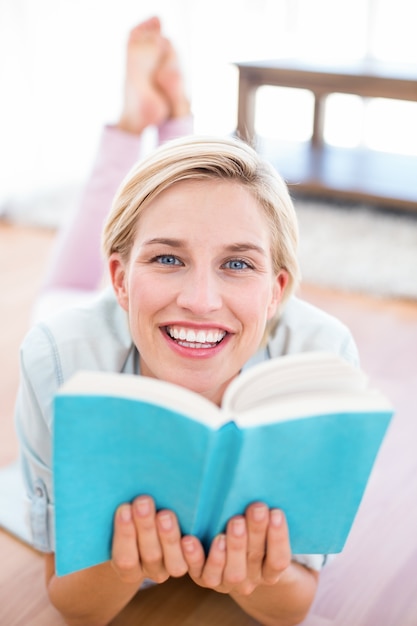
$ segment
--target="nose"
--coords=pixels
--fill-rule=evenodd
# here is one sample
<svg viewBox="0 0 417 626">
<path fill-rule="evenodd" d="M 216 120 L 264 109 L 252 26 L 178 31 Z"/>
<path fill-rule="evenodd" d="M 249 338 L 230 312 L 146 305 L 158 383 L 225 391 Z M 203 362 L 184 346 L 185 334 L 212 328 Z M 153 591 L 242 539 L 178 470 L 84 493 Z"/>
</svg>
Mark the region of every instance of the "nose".
<svg viewBox="0 0 417 626">
<path fill-rule="evenodd" d="M 196 315 L 203 315 L 220 309 L 223 301 L 221 280 L 210 268 L 204 267 L 189 272 L 184 276 L 181 284 L 177 299 L 178 306 L 187 309 Z"/>
</svg>

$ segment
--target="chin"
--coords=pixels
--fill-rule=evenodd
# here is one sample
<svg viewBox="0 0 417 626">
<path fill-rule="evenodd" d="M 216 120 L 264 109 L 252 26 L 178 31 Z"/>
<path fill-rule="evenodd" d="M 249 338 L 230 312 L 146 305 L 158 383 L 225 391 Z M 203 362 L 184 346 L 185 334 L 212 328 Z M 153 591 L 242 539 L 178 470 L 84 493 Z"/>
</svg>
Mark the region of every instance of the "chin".
<svg viewBox="0 0 417 626">
<path fill-rule="evenodd" d="M 218 394 L 219 388 L 225 388 L 227 384 L 223 384 L 219 381 L 214 380 L 213 374 L 204 374 L 203 376 L 197 375 L 195 371 L 188 371 L 186 372 L 179 370 L 173 375 L 163 379 L 167 380 L 167 381 L 185 388 L 193 392 L 204 396 L 210 399 Z"/>
</svg>

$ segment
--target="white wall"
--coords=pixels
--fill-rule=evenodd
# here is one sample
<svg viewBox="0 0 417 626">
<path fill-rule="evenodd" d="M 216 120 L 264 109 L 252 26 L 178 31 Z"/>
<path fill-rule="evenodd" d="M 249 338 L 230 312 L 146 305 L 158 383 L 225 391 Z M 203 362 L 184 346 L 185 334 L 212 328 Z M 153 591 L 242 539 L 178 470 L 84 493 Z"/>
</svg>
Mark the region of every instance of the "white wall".
<svg viewBox="0 0 417 626">
<path fill-rule="evenodd" d="M 160 14 L 166 32 L 175 42 L 179 50 L 193 103 L 197 132 L 232 132 L 236 124 L 237 74 L 232 61 L 299 54 L 326 60 L 356 59 L 369 54 L 384 58 L 417 63 L 415 0 L 210 0 L 153 0 L 148 2 L 131 0 L 0 0 L 0 200 L 18 194 L 79 183 L 87 176 L 95 150 L 101 126 L 116 119 L 121 102 L 125 43 L 130 27 L 152 14 Z M 392 141 L 394 147 L 404 133 L 402 149 L 417 146 L 416 108 L 407 108 L 400 114 L 407 132 L 394 127 Z M 266 101 L 259 123 L 272 133 L 281 133 L 280 128 L 274 129 L 274 106 Z M 327 139 L 337 142 L 338 131 L 341 127 L 337 111 Z M 358 117 L 353 123 L 356 132 L 363 122 L 364 111 L 359 107 Z M 380 138 L 382 133 L 376 128 L 373 137 Z M 294 107 L 290 96 L 288 107 L 293 113 Z M 380 115 L 385 121 L 387 114 L 384 109 Z M 345 141 L 353 141 L 351 132 Z M 376 121 L 374 112 L 369 119 Z"/>
</svg>

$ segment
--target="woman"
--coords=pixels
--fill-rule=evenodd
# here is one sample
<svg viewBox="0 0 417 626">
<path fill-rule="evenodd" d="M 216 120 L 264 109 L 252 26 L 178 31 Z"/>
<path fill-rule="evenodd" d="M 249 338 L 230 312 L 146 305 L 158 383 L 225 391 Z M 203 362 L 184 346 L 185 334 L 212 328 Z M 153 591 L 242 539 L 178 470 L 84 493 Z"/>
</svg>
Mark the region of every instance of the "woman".
<svg viewBox="0 0 417 626">
<path fill-rule="evenodd" d="M 61 578 L 54 575 L 53 502 L 51 456 L 52 399 L 59 386 L 78 369 L 117 371 L 158 378 L 187 387 L 219 404 L 230 381 L 245 367 L 265 359 L 307 350 L 332 350 L 352 362 L 357 360 L 356 348 L 348 330 L 335 319 L 292 296 L 298 280 L 296 216 L 286 186 L 275 170 L 248 146 L 238 140 L 194 137 L 173 141 L 161 147 L 133 169 L 122 184 L 105 225 L 103 243 L 112 286 L 90 306 L 59 313 L 30 331 L 22 347 L 22 372 L 16 417 L 30 506 L 30 515 L 34 544 L 46 552 L 46 575 L 50 599 L 69 624 L 107 624 L 134 596 L 147 578 L 157 583 L 187 573 L 197 584 L 231 596 L 246 612 L 264 624 L 297 624 L 304 618 L 313 599 L 323 558 L 316 555 L 291 555 L 284 511 L 270 510 L 260 501 L 249 506 L 245 514 L 231 518 L 224 533 L 214 539 L 207 557 L 195 536 L 181 537 L 174 511 L 156 511 L 151 496 L 141 494 L 132 502 L 122 504 L 115 513 L 111 562 Z"/>
</svg>

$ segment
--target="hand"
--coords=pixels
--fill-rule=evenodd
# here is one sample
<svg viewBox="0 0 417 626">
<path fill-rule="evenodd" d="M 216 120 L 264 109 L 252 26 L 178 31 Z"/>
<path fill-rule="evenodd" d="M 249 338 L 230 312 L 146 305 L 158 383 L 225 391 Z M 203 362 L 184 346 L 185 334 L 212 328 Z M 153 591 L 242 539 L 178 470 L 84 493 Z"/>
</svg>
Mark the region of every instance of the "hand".
<svg viewBox="0 0 417 626">
<path fill-rule="evenodd" d="M 170 576 L 179 577 L 185 574 L 188 569 L 187 564 L 183 556 L 181 544 L 181 535 L 178 522 L 174 512 L 167 510 L 156 511 L 153 499 L 148 496 L 139 496 L 130 504 L 124 504 L 119 507 L 115 515 L 111 562 L 120 579 L 127 583 L 141 583 L 146 577 L 158 583 L 165 582 Z"/>
<path fill-rule="evenodd" d="M 196 584 L 224 593 L 235 593 L 241 595 L 250 595 L 259 585 L 273 585 L 277 583 L 282 573 L 291 564 L 291 553 L 287 526 L 284 514 L 278 509 L 269 510 L 264 503 L 254 503 L 249 506 L 244 516 L 235 516 L 229 520 L 225 535 L 219 535 L 213 541 L 206 560 L 201 543 L 194 536 L 185 536 L 182 540 L 183 553 L 188 566 L 188 573 Z"/>
</svg>

